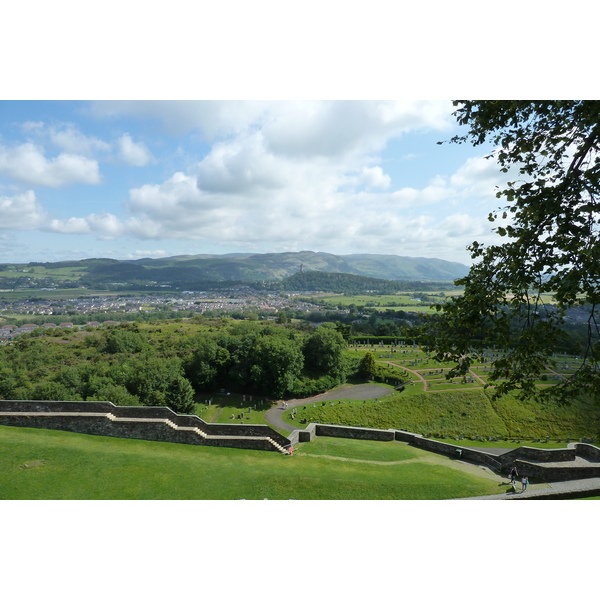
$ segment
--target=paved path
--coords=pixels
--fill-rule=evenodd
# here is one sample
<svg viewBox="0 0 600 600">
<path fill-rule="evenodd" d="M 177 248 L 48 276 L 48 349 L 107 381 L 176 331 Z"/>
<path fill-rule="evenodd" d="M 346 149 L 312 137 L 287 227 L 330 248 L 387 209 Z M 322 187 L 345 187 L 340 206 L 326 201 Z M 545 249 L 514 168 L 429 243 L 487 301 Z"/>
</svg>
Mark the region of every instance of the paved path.
<svg viewBox="0 0 600 600">
<path fill-rule="evenodd" d="M 529 489 L 524 492 L 511 493 L 511 492 L 502 494 L 464 498 L 461 500 L 515 500 L 538 499 L 556 499 L 567 498 L 576 494 L 581 495 L 595 496 L 600 495 L 600 478 L 590 478 L 584 479 L 560 482 L 547 483 L 547 487 L 536 489 Z M 517 489 L 521 487 L 519 482 Z"/>
<path fill-rule="evenodd" d="M 281 415 L 284 410 L 320 401 L 346 399 L 373 399 L 382 397 L 390 394 L 393 390 L 387 387 L 373 384 L 363 384 L 361 385 L 346 385 L 329 392 L 324 393 L 313 397 L 300 399 L 293 399 L 285 402 L 281 401 L 265 413 L 265 418 L 269 424 L 279 430 L 292 431 L 303 428 L 290 425 L 282 420 Z M 283 405 L 287 403 L 287 408 Z"/>
</svg>

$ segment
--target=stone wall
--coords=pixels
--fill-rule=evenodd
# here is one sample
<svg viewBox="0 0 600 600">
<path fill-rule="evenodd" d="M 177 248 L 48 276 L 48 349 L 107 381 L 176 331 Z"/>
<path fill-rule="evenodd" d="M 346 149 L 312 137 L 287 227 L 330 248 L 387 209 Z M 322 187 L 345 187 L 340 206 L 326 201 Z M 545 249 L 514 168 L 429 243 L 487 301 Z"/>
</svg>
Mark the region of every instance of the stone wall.
<svg viewBox="0 0 600 600">
<path fill-rule="evenodd" d="M 600 462 L 600 448 L 586 443 L 576 443 L 575 446 L 577 455 L 592 461 Z"/>
<path fill-rule="evenodd" d="M 562 467 L 557 465 L 549 466 L 531 463 L 523 460 L 517 460 L 515 463 L 520 476 L 525 475 L 530 479 L 549 482 L 568 481 L 596 477 L 600 477 L 600 466 L 574 466 Z"/>
<path fill-rule="evenodd" d="M 285 446 L 289 444 L 288 439 L 266 425 L 236 424 L 219 424 L 207 423 L 195 415 L 180 415 L 165 407 L 120 407 L 108 402 L 82 402 L 0 401 L 0 424 L 14 426 L 53 429 L 94 435 L 190 444 L 280 451 Z"/>
<path fill-rule="evenodd" d="M 451 458 L 459 458 L 480 464 L 484 464 L 497 471 L 500 467 L 500 463 L 498 457 L 492 456 L 484 451 L 446 443 L 441 441 L 424 437 L 418 434 L 402 431 L 396 431 L 396 439 L 407 442 L 412 445 L 428 451 L 433 452 L 447 456 Z"/>
<path fill-rule="evenodd" d="M 574 461 L 577 455 L 576 448 L 542 449 L 524 446 L 509 451 L 500 456 L 499 459 L 503 468 L 510 468 L 514 462 L 518 460 L 538 462 L 563 462 Z"/>
<path fill-rule="evenodd" d="M 315 430 L 316 435 L 333 437 L 346 438 L 380 441 L 394 441 L 395 437 L 394 430 L 385 430 L 354 427 L 319 424 L 317 422 Z"/>
</svg>

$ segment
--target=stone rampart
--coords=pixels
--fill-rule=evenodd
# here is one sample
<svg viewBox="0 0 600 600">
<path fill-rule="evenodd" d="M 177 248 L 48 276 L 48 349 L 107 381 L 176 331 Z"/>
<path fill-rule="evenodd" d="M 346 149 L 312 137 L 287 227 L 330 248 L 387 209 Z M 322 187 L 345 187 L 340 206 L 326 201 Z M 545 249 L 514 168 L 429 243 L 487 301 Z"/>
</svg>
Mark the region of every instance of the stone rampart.
<svg viewBox="0 0 600 600">
<path fill-rule="evenodd" d="M 386 430 L 344 426 L 328 425 L 316 423 L 315 431 L 316 435 L 333 437 L 346 438 L 380 441 L 394 441 L 395 437 L 393 430 Z"/>
<path fill-rule="evenodd" d="M 503 468 L 509 468 L 517 460 L 540 462 L 561 462 L 574 461 L 577 455 L 575 447 L 568 448 L 548 449 L 542 449 L 523 446 L 509 451 L 501 455 L 499 458 Z"/>
<path fill-rule="evenodd" d="M 522 460 L 516 460 L 515 464 L 520 475 L 526 475 L 530 480 L 533 479 L 551 482 L 566 481 L 591 478 L 596 477 L 600 477 L 600 466 L 560 466 L 555 463 L 548 465 L 536 463 L 532 463 Z"/>
<path fill-rule="evenodd" d="M 280 451 L 289 443 L 288 439 L 266 425 L 236 424 L 219 424 L 207 423 L 195 415 L 179 415 L 165 407 L 120 407 L 108 402 L 78 402 L 0 401 L 0 424 L 6 425 L 60 430 L 94 435 L 190 444 Z"/>
<path fill-rule="evenodd" d="M 600 448 L 586 443 L 576 443 L 574 444 L 577 454 L 577 455 L 592 461 L 600 462 Z"/>
</svg>

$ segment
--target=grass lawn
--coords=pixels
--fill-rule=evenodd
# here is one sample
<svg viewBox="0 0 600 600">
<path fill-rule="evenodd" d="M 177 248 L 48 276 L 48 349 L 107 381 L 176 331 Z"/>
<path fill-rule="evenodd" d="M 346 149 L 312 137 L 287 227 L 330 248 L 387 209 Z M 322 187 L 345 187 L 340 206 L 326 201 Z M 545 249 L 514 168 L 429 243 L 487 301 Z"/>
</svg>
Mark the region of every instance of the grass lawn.
<svg viewBox="0 0 600 600">
<path fill-rule="evenodd" d="M 476 468 L 458 468 L 462 463 L 393 442 L 367 442 L 322 438 L 300 445 L 298 453 L 292 457 L 270 452 L 205 447 L 94 436 L 55 431 L 0 426 L 0 499 L 99 499 L 265 499 L 444 499 L 502 492 L 496 480 L 478 473 Z"/>
</svg>

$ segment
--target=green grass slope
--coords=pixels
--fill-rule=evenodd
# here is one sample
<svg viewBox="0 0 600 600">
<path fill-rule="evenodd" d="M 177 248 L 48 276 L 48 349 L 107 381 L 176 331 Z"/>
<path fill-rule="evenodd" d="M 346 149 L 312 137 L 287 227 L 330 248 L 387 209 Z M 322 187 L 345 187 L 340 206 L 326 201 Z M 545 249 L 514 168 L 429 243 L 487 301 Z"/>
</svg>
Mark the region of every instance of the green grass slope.
<svg viewBox="0 0 600 600">
<path fill-rule="evenodd" d="M 566 406 L 555 402 L 522 401 L 510 394 L 495 401 L 491 400 L 491 392 L 479 389 L 416 394 L 412 395 L 398 393 L 380 400 L 336 401 L 319 403 L 315 406 L 309 405 L 298 409 L 295 424 L 300 421 L 328 423 L 384 429 L 396 428 L 426 435 L 470 436 L 497 437 L 541 438 L 545 436 L 576 439 L 580 437 L 600 437 L 600 405 L 591 401 L 578 401 Z"/>
<path fill-rule="evenodd" d="M 497 480 L 468 469 L 458 462 L 394 442 L 368 442 L 323 438 L 301 445 L 297 455 L 290 456 L 269 452 L 193 446 L 84 435 L 63 432 L 0 426 L 0 499 L 100 499 L 276 499 L 441 499 L 491 494 L 501 491 Z"/>
</svg>

